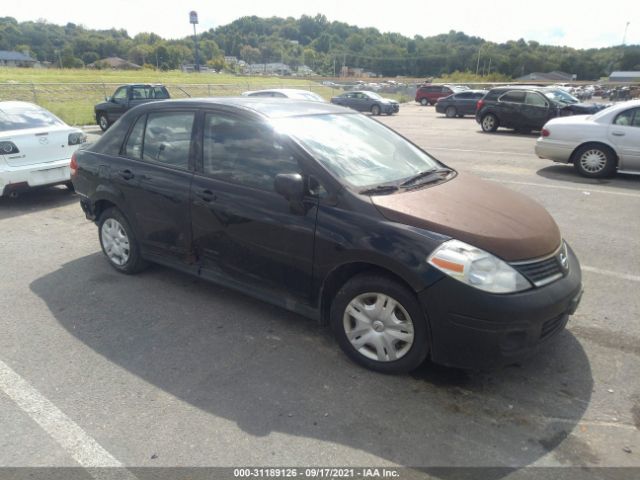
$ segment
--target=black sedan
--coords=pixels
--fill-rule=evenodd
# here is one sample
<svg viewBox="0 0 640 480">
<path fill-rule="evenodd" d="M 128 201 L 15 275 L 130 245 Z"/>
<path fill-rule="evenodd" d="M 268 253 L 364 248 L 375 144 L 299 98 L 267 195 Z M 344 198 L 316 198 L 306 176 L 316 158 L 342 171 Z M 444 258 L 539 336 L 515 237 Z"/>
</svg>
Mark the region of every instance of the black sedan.
<svg viewBox="0 0 640 480">
<path fill-rule="evenodd" d="M 465 115 L 475 115 L 477 103 L 488 92 L 485 90 L 469 90 L 459 93 L 453 94 L 438 100 L 435 106 L 436 112 L 443 113 L 449 118 L 459 117 L 461 118 Z"/>
<path fill-rule="evenodd" d="M 379 115 L 383 113 L 390 115 L 399 112 L 399 103 L 393 100 L 384 98 L 374 92 L 368 91 L 350 91 L 342 94 L 331 99 L 331 103 L 351 108 L 358 111 L 365 112 L 371 112 L 372 115 Z"/>
</svg>

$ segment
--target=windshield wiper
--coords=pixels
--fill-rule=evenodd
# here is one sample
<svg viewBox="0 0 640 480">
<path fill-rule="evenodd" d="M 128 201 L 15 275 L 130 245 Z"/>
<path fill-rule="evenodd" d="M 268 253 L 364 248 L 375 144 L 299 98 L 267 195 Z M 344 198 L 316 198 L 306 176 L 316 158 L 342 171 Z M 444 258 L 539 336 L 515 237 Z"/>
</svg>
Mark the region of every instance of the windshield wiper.
<svg viewBox="0 0 640 480">
<path fill-rule="evenodd" d="M 451 173 L 452 170 L 446 168 L 437 168 L 424 171 L 417 174 L 400 184 L 400 187 L 407 187 L 412 186 L 419 183 L 426 183 L 437 180 L 441 179 L 445 175 Z"/>
<path fill-rule="evenodd" d="M 379 185 L 374 187 L 362 190 L 358 193 L 365 195 L 380 195 L 393 193 L 397 191 L 398 187 L 394 185 Z"/>
</svg>

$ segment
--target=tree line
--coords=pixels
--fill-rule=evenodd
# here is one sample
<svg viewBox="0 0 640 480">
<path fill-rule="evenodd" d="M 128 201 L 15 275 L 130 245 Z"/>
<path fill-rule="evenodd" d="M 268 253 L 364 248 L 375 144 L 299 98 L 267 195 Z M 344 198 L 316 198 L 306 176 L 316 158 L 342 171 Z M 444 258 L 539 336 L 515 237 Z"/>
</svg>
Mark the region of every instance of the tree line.
<svg viewBox="0 0 640 480">
<path fill-rule="evenodd" d="M 386 76 L 437 77 L 457 72 L 490 73 L 514 78 L 532 72 L 562 71 L 578 75 L 578 79 L 595 80 L 615 70 L 640 70 L 640 45 L 587 49 L 542 45 L 536 41 L 514 40 L 503 43 L 496 43 L 455 31 L 430 37 L 416 36 L 410 38 L 397 33 L 381 32 L 375 28 L 363 28 L 336 21 L 330 21 L 323 15 L 279 18 L 243 17 L 231 23 L 199 34 L 200 62 L 217 69 L 238 67 L 225 63 L 224 56 L 234 56 L 249 63 L 283 62 L 294 68 L 305 64 L 321 75 L 338 75 L 343 65 L 367 70 Z M 63 26 L 51 24 L 43 20 L 20 22 L 11 17 L 0 17 L 0 49 L 27 52 L 34 58 L 65 68 L 79 68 L 106 57 L 118 56 L 134 63 L 164 70 L 177 69 L 183 64 L 196 62 L 193 37 L 178 39 L 165 39 L 154 33 L 139 33 L 131 38 L 124 29 L 94 30 L 72 23 Z"/>
</svg>

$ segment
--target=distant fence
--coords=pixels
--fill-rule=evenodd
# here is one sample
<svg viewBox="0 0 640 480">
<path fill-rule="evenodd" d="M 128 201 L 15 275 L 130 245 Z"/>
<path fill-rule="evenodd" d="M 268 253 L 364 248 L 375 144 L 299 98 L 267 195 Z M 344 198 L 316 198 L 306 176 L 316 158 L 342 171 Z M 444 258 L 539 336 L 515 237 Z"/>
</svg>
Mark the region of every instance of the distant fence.
<svg viewBox="0 0 640 480">
<path fill-rule="evenodd" d="M 0 101 L 9 100 L 17 100 L 35 103 L 48 109 L 70 124 L 74 125 L 95 124 L 93 106 L 112 94 L 121 83 L 100 83 L 0 83 Z M 239 81 L 233 84 L 192 84 L 182 83 L 178 84 L 164 83 L 173 98 L 202 97 L 216 97 L 239 96 L 243 91 L 273 88 L 294 88 L 312 91 L 328 99 L 332 96 L 355 87 L 354 83 L 346 83 L 342 85 L 330 85 L 277 82 L 256 84 L 249 82 Z M 415 97 L 416 85 L 387 86 L 378 93 L 389 94 L 402 100 L 409 100 Z"/>
</svg>

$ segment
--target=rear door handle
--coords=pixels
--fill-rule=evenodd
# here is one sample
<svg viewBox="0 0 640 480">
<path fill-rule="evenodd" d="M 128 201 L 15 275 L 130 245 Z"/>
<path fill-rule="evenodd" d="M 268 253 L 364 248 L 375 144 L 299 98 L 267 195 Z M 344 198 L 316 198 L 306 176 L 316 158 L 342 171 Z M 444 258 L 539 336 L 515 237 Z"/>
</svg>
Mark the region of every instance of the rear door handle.
<svg viewBox="0 0 640 480">
<path fill-rule="evenodd" d="M 215 194 L 211 191 L 207 189 L 199 192 L 198 196 L 205 202 L 211 202 L 216 200 L 217 198 Z"/>
<path fill-rule="evenodd" d="M 612 132 L 612 135 L 617 136 L 623 136 L 626 134 L 622 132 Z"/>
<path fill-rule="evenodd" d="M 130 170 L 126 169 L 119 172 L 119 173 L 122 178 L 126 180 L 130 180 L 134 178 L 135 176 L 133 172 Z"/>
</svg>

